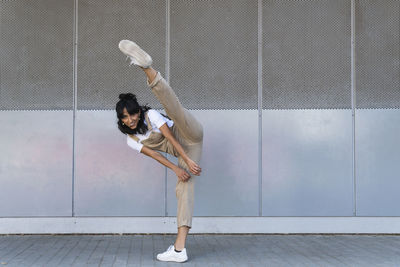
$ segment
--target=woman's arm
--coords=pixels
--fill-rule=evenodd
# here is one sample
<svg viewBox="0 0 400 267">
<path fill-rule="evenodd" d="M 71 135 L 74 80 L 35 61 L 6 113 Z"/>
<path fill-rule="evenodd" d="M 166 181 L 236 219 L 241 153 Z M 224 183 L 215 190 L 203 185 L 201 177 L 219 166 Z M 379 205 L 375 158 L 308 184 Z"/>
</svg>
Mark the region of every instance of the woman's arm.
<svg viewBox="0 0 400 267">
<path fill-rule="evenodd" d="M 177 166 L 171 162 L 160 153 L 149 148 L 145 146 L 143 146 L 140 152 L 156 160 L 165 166 L 169 168 L 174 171 L 177 176 L 180 180 L 184 181 L 188 180 L 191 176 L 184 170 Z"/>
<path fill-rule="evenodd" d="M 170 129 L 168 128 L 167 123 L 165 123 L 159 128 L 162 133 L 171 143 L 188 166 L 191 173 L 195 175 L 200 175 L 201 171 L 201 169 L 199 165 L 189 158 L 181 145 L 176 139 Z"/>
</svg>

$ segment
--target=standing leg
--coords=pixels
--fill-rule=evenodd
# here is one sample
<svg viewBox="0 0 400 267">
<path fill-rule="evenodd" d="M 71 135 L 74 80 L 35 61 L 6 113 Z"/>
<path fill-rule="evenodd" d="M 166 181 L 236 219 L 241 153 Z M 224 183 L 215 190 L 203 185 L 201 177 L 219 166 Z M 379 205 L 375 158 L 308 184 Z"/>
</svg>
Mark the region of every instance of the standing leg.
<svg viewBox="0 0 400 267">
<path fill-rule="evenodd" d="M 178 250 L 185 248 L 185 241 L 187 233 L 192 226 L 192 221 L 194 205 L 194 196 L 195 192 L 194 188 L 197 177 L 192 175 L 189 180 L 185 181 L 178 180 L 176 186 L 177 208 L 177 220 L 178 232 L 182 231 L 182 238 L 180 238 L 179 233 L 175 244 Z M 189 143 L 183 144 L 184 148 L 189 157 L 196 162 L 200 162 L 202 151 L 202 141 L 198 143 L 188 144 Z M 188 171 L 188 167 L 182 158 L 178 156 L 178 166 Z"/>
<path fill-rule="evenodd" d="M 175 249 L 179 251 L 182 251 L 185 247 L 186 239 L 190 228 L 187 226 L 182 226 L 178 228 L 178 232 L 176 240 L 174 244 Z"/>
</svg>

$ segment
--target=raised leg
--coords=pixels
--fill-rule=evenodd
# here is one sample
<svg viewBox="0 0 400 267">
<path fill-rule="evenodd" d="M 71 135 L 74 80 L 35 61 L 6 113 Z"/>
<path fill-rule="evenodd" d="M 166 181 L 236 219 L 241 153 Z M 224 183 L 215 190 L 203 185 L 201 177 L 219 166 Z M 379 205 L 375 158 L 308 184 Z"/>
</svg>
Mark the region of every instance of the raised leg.
<svg viewBox="0 0 400 267">
<path fill-rule="evenodd" d="M 157 74 L 157 71 L 155 70 L 151 67 L 146 68 L 140 67 L 145 73 L 147 77 L 147 79 L 149 83 L 153 82 L 153 81 Z"/>
<path fill-rule="evenodd" d="M 159 101 L 163 106 L 168 116 L 173 120 L 183 137 L 188 141 L 195 143 L 201 141 L 203 137 L 203 128 L 199 121 L 185 108 L 181 104 L 175 93 L 159 72 L 155 71 L 153 68 L 149 67 L 150 68 L 142 68 L 146 74 L 147 78 L 148 85 L 152 88 L 152 91 Z"/>
</svg>

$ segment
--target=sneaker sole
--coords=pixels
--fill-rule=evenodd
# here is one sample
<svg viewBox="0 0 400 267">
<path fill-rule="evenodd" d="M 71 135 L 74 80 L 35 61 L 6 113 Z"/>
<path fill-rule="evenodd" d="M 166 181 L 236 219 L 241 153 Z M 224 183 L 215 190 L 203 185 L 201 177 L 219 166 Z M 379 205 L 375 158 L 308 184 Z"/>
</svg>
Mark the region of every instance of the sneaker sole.
<svg viewBox="0 0 400 267">
<path fill-rule="evenodd" d="M 152 59 L 150 55 L 149 55 L 134 42 L 129 40 L 121 40 L 119 44 L 119 49 L 126 55 L 132 57 L 137 61 L 137 65 L 138 65 L 145 68 L 150 67 L 152 63 Z"/>
<path fill-rule="evenodd" d="M 179 260 L 171 260 L 173 259 L 169 260 L 165 260 L 159 259 L 157 256 L 157 260 L 167 262 L 184 262 L 188 260 L 189 259 Z"/>
</svg>

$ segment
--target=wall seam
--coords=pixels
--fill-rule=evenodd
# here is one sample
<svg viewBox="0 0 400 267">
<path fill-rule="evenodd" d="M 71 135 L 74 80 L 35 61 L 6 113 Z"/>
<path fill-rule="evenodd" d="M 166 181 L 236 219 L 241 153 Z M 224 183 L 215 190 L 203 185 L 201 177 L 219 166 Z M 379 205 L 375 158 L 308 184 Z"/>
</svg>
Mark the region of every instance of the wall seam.
<svg viewBox="0 0 400 267">
<path fill-rule="evenodd" d="M 75 215 L 75 210 L 74 201 L 75 193 L 74 189 L 75 185 L 76 167 L 76 160 L 75 162 L 76 154 L 76 125 L 75 120 L 76 122 L 77 104 L 77 64 L 78 60 L 77 55 L 78 33 L 78 0 L 74 0 L 74 6 L 73 39 L 73 95 L 73 118 L 72 151 L 72 217 L 76 216 Z"/>
<path fill-rule="evenodd" d="M 170 83 L 170 0 L 166 0 L 166 45 L 165 66 L 165 78 L 168 83 Z M 167 180 L 168 175 L 168 171 L 167 167 L 165 167 L 164 198 L 164 205 L 165 213 L 164 211 L 165 216 L 168 216 L 168 178 Z M 169 156 L 166 152 L 166 157 L 168 158 Z"/>
<path fill-rule="evenodd" d="M 1 88 L 2 72 L 1 74 L 2 66 L 1 68 L 3 60 L 1 60 L 0 63 L 0 99 L 2 99 L 2 86 Z M 0 38 L 2 35 L 2 8 L 0 5 Z M 0 111 L 5 111 L 6 109 L 6 107 L 4 106 L 1 108 L 0 106 Z M 1 58 L 4 58 L 1 56 L 0 54 Z M 1 101 L 0 102 L 2 105 Z"/>
<path fill-rule="evenodd" d="M 258 38 L 257 36 L 258 44 L 258 70 L 257 74 L 258 78 L 258 121 L 258 150 L 258 173 L 259 195 L 259 216 L 262 216 L 262 158 L 262 89 L 263 91 L 262 84 L 262 70 L 263 72 L 262 65 L 262 0 L 258 0 Z"/>
<path fill-rule="evenodd" d="M 352 166 L 353 174 L 352 172 L 353 180 L 353 216 L 357 216 L 356 180 L 356 155 L 355 148 L 356 150 L 355 141 L 356 143 L 355 136 L 355 130 L 356 132 L 355 125 L 356 121 L 355 120 L 355 104 L 356 106 L 355 99 L 356 95 L 355 94 L 356 86 L 355 53 L 355 0 L 351 0 L 351 94 L 352 116 Z"/>
</svg>

